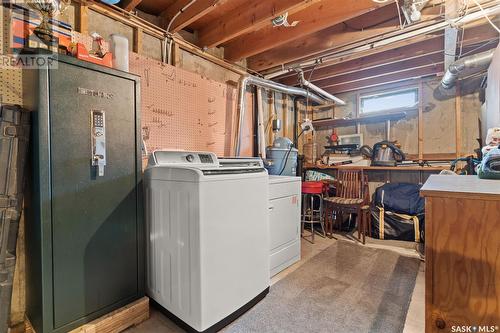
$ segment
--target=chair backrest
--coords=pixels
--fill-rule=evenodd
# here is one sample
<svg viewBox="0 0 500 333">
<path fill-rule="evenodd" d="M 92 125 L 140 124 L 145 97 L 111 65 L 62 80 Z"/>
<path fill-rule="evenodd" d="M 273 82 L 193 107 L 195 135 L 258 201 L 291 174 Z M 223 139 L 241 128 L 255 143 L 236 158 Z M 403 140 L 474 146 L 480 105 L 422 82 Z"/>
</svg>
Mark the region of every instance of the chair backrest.
<svg viewBox="0 0 500 333">
<path fill-rule="evenodd" d="M 339 187 L 337 190 L 337 196 L 339 197 L 353 199 L 365 199 L 364 193 L 365 181 L 365 176 L 362 170 L 338 170 L 337 175 L 337 179 L 339 183 Z"/>
</svg>

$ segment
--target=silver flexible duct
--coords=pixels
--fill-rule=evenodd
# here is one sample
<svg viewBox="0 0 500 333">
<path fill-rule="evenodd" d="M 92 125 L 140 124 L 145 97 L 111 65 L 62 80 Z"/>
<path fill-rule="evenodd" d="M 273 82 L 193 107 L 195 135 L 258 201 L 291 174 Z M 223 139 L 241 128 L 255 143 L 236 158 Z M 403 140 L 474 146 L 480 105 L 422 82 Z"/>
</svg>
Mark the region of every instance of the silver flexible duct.
<svg viewBox="0 0 500 333">
<path fill-rule="evenodd" d="M 237 133 L 235 147 L 235 157 L 240 155 L 242 127 L 246 110 L 246 105 L 245 101 L 246 95 L 246 90 L 249 85 L 252 85 L 296 96 L 301 96 L 305 98 L 309 98 L 312 101 L 321 104 L 326 102 L 325 98 L 322 98 L 304 89 L 285 85 L 251 75 L 245 75 L 240 79 L 238 97 L 238 109 L 239 113 L 237 129 Z"/>
<path fill-rule="evenodd" d="M 460 75 L 464 70 L 469 69 L 483 69 L 487 67 L 491 63 L 495 49 L 487 51 L 470 56 L 462 58 L 451 64 L 446 72 L 443 77 L 441 83 L 442 88 L 447 90 L 454 87 Z"/>
</svg>

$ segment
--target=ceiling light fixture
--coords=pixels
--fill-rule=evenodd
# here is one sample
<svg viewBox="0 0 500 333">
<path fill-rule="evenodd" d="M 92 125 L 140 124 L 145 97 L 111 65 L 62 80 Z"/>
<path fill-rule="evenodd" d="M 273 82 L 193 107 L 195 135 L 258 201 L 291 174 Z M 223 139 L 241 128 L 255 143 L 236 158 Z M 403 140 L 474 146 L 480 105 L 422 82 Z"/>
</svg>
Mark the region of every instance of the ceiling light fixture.
<svg viewBox="0 0 500 333">
<path fill-rule="evenodd" d="M 281 26 L 288 27 L 292 27 L 296 26 L 299 22 L 300 21 L 294 21 L 291 23 L 288 22 L 288 12 L 278 16 L 271 20 L 273 27 L 277 27 Z"/>
</svg>

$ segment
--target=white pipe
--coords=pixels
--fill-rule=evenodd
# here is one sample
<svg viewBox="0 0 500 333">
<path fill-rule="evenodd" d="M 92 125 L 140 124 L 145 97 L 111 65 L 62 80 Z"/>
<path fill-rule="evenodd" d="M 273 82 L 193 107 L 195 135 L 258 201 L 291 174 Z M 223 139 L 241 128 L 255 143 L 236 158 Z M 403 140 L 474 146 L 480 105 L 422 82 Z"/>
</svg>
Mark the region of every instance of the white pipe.
<svg viewBox="0 0 500 333">
<path fill-rule="evenodd" d="M 173 41 L 169 35 L 167 35 L 164 40 L 165 46 L 163 56 L 164 56 L 163 61 L 163 62 L 167 62 L 168 60 L 168 64 L 171 64 L 172 60 L 172 41 Z M 166 34 L 170 33 L 170 30 L 173 23 L 177 18 L 177 17 L 190 7 L 193 4 L 198 0 L 192 0 L 184 6 L 173 16 L 168 25 L 166 29 Z"/>
<path fill-rule="evenodd" d="M 320 95 L 320 96 L 332 101 L 339 105 L 343 105 L 342 106 L 346 105 L 346 102 L 329 93 L 321 88 L 306 80 L 304 76 L 304 74 L 302 70 L 301 69 L 298 73 L 299 77 L 299 80 L 302 85 L 306 87 Z"/>
<path fill-rule="evenodd" d="M 257 105 L 258 127 L 258 147 L 260 156 L 262 159 L 266 159 L 265 134 L 263 108 L 262 93 L 262 89 L 261 87 L 257 87 Z"/>
</svg>

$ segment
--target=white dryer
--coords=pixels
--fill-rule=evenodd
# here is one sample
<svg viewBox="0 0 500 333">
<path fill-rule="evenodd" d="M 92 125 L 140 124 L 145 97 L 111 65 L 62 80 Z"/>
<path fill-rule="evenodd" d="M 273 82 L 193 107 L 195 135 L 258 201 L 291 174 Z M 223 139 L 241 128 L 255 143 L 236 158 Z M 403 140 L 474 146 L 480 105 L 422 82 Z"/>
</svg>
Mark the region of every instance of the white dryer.
<svg viewBox="0 0 500 333">
<path fill-rule="evenodd" d="M 300 234 L 301 226 L 301 178 L 289 176 L 271 176 L 269 178 L 269 208 L 270 240 L 270 275 L 273 276 L 300 260 L 301 254 L 301 238 Z"/>
<path fill-rule="evenodd" d="M 147 291 L 150 297 L 164 309 L 170 317 L 188 331 L 217 331 L 246 311 L 268 293 L 270 281 L 269 274 L 268 176 L 261 159 L 219 159 L 212 153 L 165 151 L 156 151 L 152 155 L 145 173 L 146 222 L 148 239 L 147 244 Z"/>
</svg>

